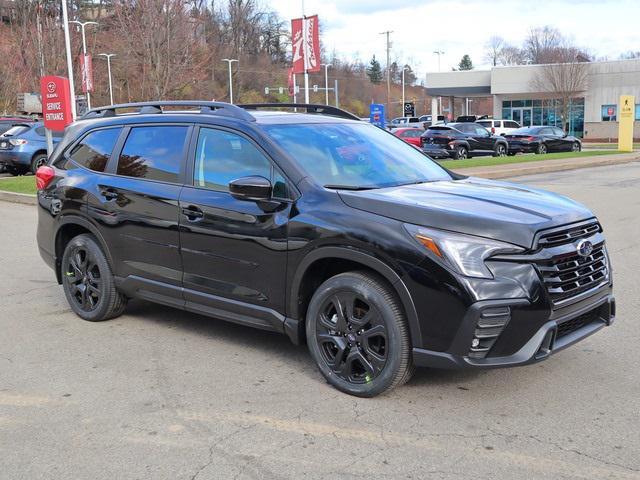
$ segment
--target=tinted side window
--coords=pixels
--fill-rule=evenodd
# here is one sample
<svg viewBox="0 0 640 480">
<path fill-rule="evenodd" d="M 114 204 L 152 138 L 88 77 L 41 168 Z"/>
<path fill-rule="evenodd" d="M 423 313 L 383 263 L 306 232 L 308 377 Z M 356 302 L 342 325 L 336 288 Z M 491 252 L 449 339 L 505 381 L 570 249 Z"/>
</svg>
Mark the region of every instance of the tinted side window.
<svg viewBox="0 0 640 480">
<path fill-rule="evenodd" d="M 109 129 L 99 130 L 90 133 L 70 151 L 69 157 L 78 164 L 90 169 L 99 172 L 103 172 L 109 159 L 116 142 L 121 131 L 121 128 L 113 128 Z"/>
<path fill-rule="evenodd" d="M 261 152 L 247 139 L 239 135 L 227 131 L 205 128 L 201 128 L 198 139 L 194 172 L 194 185 L 220 191 L 228 191 L 228 185 L 230 181 L 246 176 L 259 175 L 271 179 L 271 164 L 268 158 Z"/>
<path fill-rule="evenodd" d="M 487 129 L 480 126 L 476 126 L 475 128 L 477 136 L 478 135 L 485 135 L 485 137 L 488 133 L 488 131 Z"/>
<path fill-rule="evenodd" d="M 509 122 L 505 122 L 507 128 L 520 128 L 518 124 L 517 123 L 512 121 L 507 121 Z"/>
<path fill-rule="evenodd" d="M 46 135 L 44 127 L 38 127 L 35 129 L 35 133 L 40 136 L 44 136 L 43 137 Z"/>
<path fill-rule="evenodd" d="M 185 142 L 188 130 L 188 126 L 161 126 L 135 127 L 131 129 L 119 158 L 117 173 L 119 175 L 174 183 L 178 182 Z"/>
<path fill-rule="evenodd" d="M 562 129 L 555 127 L 557 128 L 553 128 L 554 135 L 558 136 L 559 137 L 563 137 L 564 135 L 564 133 Z"/>
</svg>

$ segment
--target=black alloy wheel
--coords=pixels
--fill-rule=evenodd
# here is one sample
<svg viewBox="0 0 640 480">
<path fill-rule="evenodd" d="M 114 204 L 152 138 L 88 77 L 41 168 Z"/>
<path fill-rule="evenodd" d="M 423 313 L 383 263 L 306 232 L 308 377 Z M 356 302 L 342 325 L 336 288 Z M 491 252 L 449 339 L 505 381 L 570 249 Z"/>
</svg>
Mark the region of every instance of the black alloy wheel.
<svg viewBox="0 0 640 480">
<path fill-rule="evenodd" d="M 456 148 L 455 157 L 457 159 L 466 159 L 468 155 L 467 148 L 463 146 L 459 146 Z"/>
<path fill-rule="evenodd" d="M 410 337 L 406 319 L 395 293 L 385 280 L 373 273 L 365 272 L 346 272 L 326 280 L 316 291 L 309 305 L 306 321 L 306 333 L 309 349 L 321 372 L 330 384 L 346 393 L 364 397 L 373 397 L 406 382 L 413 372 Z"/>
<path fill-rule="evenodd" d="M 499 157 L 503 157 L 507 155 L 507 149 L 504 144 L 500 143 L 498 143 L 495 148 L 495 152 L 494 156 Z"/>
<path fill-rule="evenodd" d="M 355 293 L 350 291 L 342 291 L 335 293 L 324 302 L 316 327 L 316 335 L 324 360 L 331 368 L 334 373 L 344 380 L 353 383 L 366 383 L 378 377 L 387 362 L 387 331 L 385 323 L 376 307 L 372 305 Z"/>
<path fill-rule="evenodd" d="M 112 273 L 104 253 L 94 237 L 89 234 L 83 234 L 73 238 L 67 245 L 64 251 L 61 264 L 61 271 L 64 292 L 70 306 L 75 313 L 82 318 L 89 321 L 103 321 L 118 316 L 124 311 L 127 301 L 126 297 L 117 291 Z"/>
</svg>

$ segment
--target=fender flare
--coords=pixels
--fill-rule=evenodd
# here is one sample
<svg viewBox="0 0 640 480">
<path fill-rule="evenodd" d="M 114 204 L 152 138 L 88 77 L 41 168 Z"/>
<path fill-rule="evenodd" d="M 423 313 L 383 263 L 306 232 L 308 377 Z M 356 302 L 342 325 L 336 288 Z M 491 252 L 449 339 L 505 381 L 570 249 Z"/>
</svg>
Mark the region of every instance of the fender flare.
<svg viewBox="0 0 640 480">
<path fill-rule="evenodd" d="M 58 238 L 64 226 L 69 225 L 78 225 L 88 230 L 98 241 L 113 272 L 114 266 L 113 259 L 109 250 L 106 242 L 96 226 L 85 218 L 74 214 L 70 214 L 68 215 L 62 215 L 55 230 L 54 241 L 54 257 L 56 268 L 56 276 L 60 284 L 61 282 L 61 273 L 60 268 L 62 259 L 57 256 L 57 248 Z"/>
<path fill-rule="evenodd" d="M 303 278 L 309 268 L 314 262 L 327 258 L 338 258 L 358 262 L 378 273 L 390 283 L 401 302 L 407 318 L 413 347 L 421 346 L 422 340 L 420 325 L 415 305 L 407 287 L 401 277 L 387 264 L 368 253 L 351 248 L 343 247 L 328 246 L 318 248 L 312 251 L 299 263 L 292 280 L 291 294 L 288 302 L 290 315 L 290 321 L 294 319 L 299 323 L 299 327 L 303 326 L 305 319 L 300 317 L 298 300 Z M 302 332 L 302 327 L 298 331 Z"/>
</svg>

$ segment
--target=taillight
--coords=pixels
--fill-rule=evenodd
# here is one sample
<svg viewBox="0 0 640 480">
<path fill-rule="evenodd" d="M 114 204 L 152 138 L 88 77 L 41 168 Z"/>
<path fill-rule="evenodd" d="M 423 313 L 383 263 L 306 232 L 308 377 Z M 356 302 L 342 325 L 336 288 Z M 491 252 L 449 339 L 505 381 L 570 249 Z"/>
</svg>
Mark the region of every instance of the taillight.
<svg viewBox="0 0 640 480">
<path fill-rule="evenodd" d="M 494 134 L 495 134 L 496 130 L 495 131 L 495 127 L 492 127 L 491 129 L 491 133 Z"/>
<path fill-rule="evenodd" d="M 525 140 L 531 142 L 535 140 L 537 138 L 533 136 L 529 136 L 525 138 Z"/>
<path fill-rule="evenodd" d="M 55 177 L 55 172 L 53 168 L 48 166 L 42 166 L 37 169 L 36 175 L 36 186 L 38 190 L 42 190 L 46 188 L 51 182 Z"/>
<path fill-rule="evenodd" d="M 11 144 L 14 146 L 18 146 L 27 144 L 28 142 L 27 140 L 21 139 L 10 139 L 9 142 Z"/>
</svg>

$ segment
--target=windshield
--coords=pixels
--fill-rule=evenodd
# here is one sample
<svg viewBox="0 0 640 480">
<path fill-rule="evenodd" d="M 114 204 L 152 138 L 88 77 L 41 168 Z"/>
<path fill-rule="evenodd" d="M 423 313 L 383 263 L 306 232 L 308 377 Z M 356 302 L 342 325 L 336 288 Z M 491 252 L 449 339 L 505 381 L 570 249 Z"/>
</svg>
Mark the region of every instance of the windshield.
<svg viewBox="0 0 640 480">
<path fill-rule="evenodd" d="M 349 188 L 378 188 L 397 185 L 451 179 L 447 171 L 413 147 L 389 133 L 372 125 L 362 124 L 341 123 L 337 124 L 265 125 L 264 129 L 271 138 L 298 161 L 314 180 L 322 185 Z"/>
</svg>

